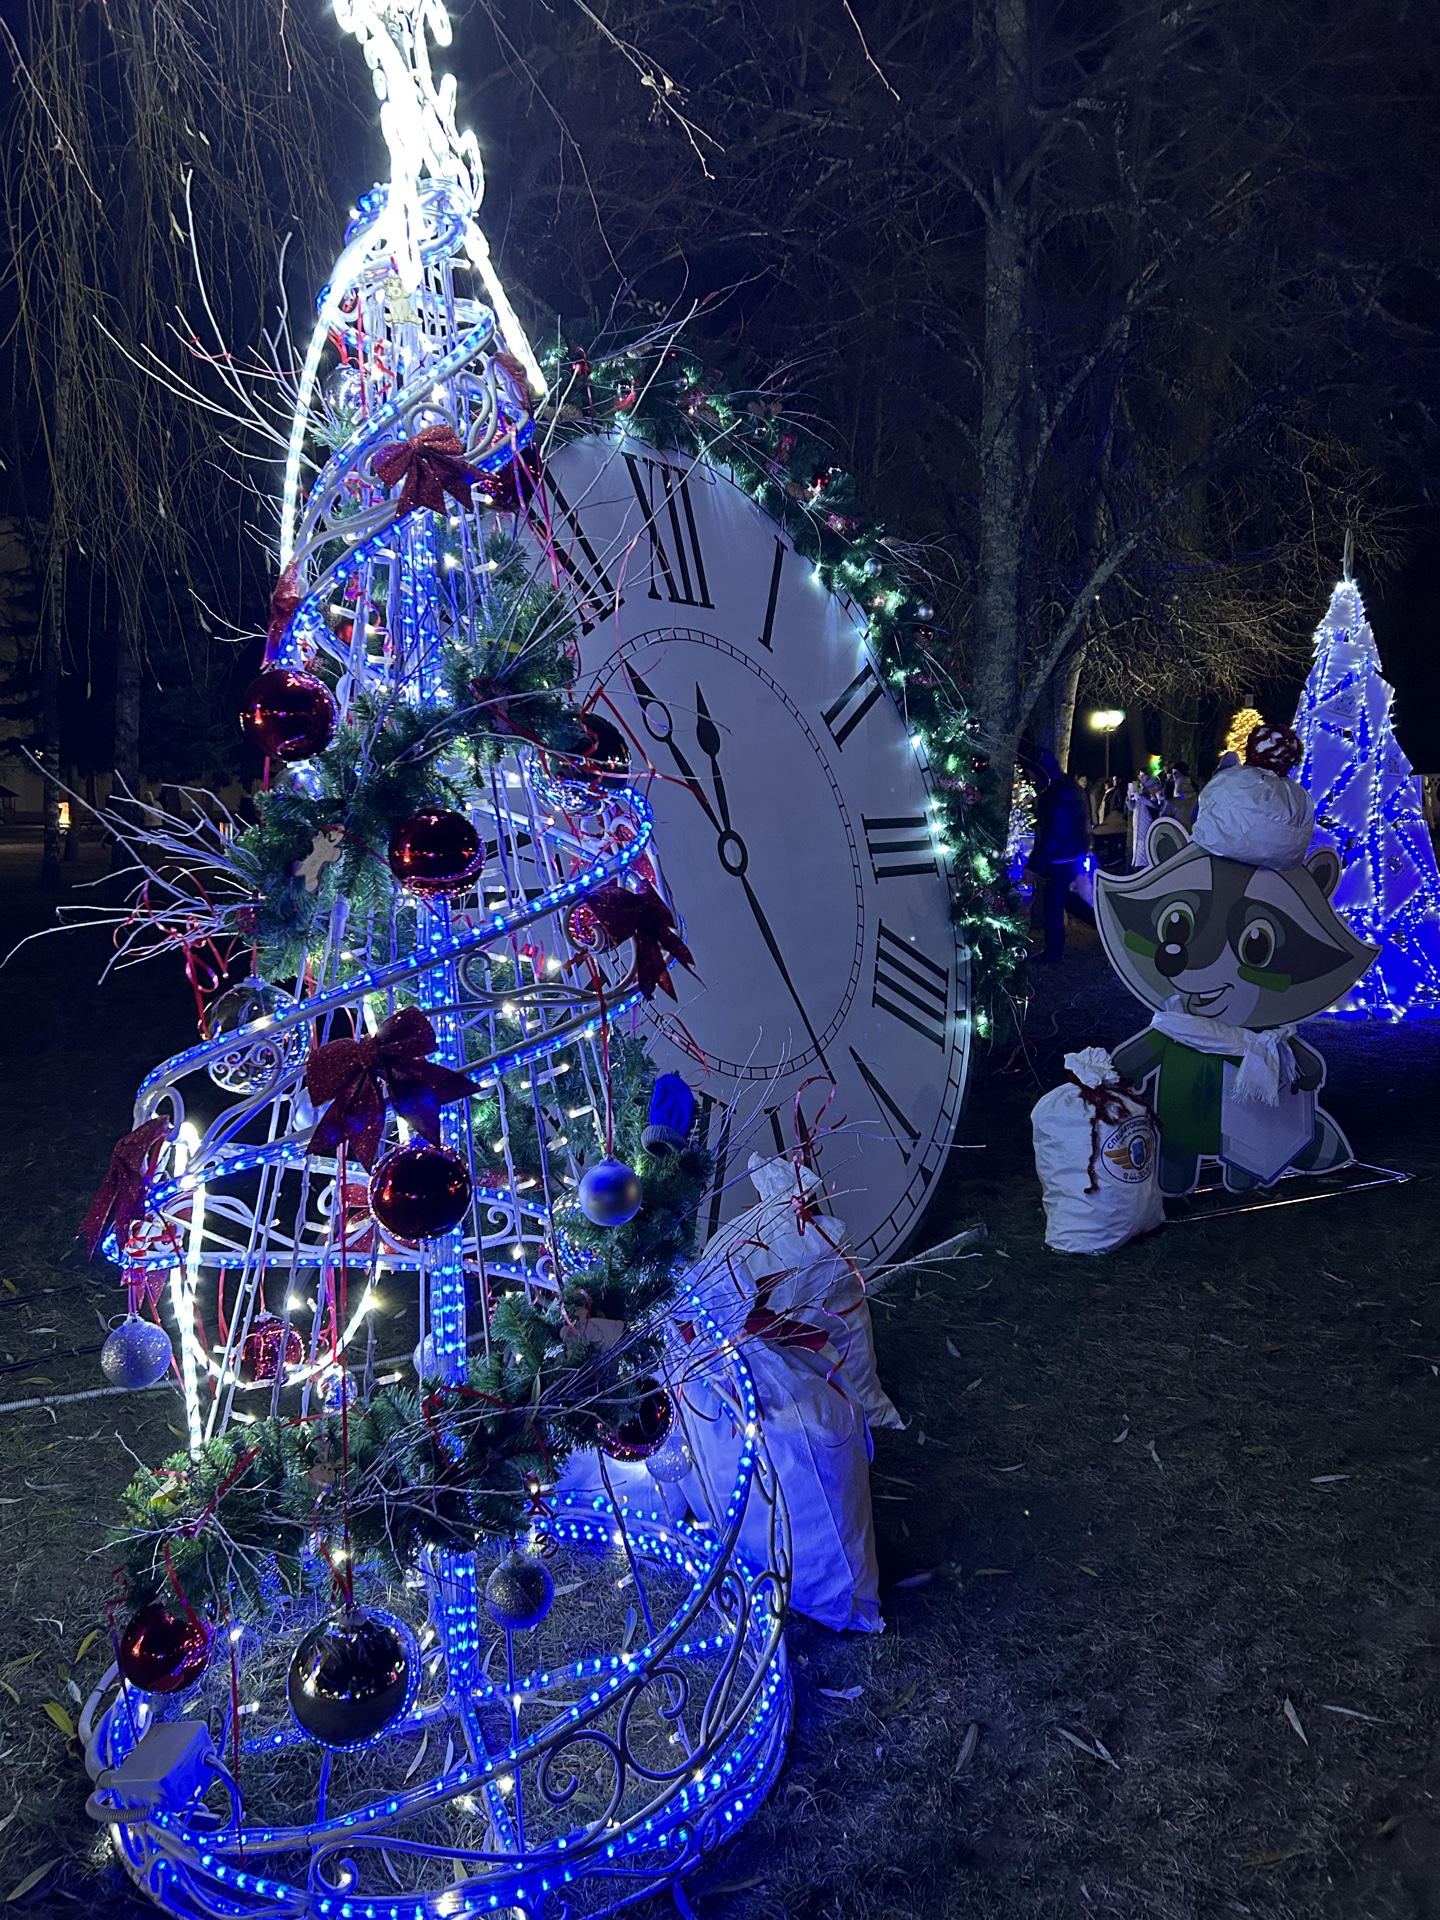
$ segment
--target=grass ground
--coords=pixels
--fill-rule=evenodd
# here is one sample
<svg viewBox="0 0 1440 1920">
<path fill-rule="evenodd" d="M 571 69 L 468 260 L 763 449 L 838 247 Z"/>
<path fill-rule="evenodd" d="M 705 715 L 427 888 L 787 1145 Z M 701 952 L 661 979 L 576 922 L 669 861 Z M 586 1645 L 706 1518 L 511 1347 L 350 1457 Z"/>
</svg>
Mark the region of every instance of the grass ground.
<svg viewBox="0 0 1440 1920">
<path fill-rule="evenodd" d="M 1046 972 L 1030 1018 L 1033 1070 L 982 1061 L 962 1132 L 985 1150 L 955 1155 L 929 1227 L 935 1239 L 980 1220 L 990 1229 L 982 1256 L 898 1285 L 876 1305 L 882 1371 L 910 1426 L 878 1437 L 874 1482 L 888 1633 L 868 1640 L 796 1626 L 797 1728 L 780 1788 L 737 1845 L 688 1890 L 704 1919 L 1207 1920 L 1440 1920 L 1440 1494 L 1435 1473 L 1440 1376 L 1440 1022 L 1396 1030 L 1317 1025 L 1332 1070 L 1328 1101 L 1364 1157 L 1415 1172 L 1411 1185 L 1170 1228 L 1101 1261 L 1048 1255 L 1028 1144 L 1028 1107 L 1058 1077 L 1063 1049 L 1122 1038 L 1142 1021 L 1083 932 L 1063 966 Z M 145 1069 L 193 1035 L 180 969 L 165 962 L 96 990 L 99 948 L 79 938 L 29 948 L 0 975 L 0 1029 L 8 1123 L 0 1137 L 0 1402 L 98 1385 L 95 1348 L 117 1296 L 103 1269 L 86 1270 L 72 1237 Z M 0 1899 L 52 1863 L 14 1912 L 139 1911 L 111 1873 L 96 1876 L 84 1778 L 62 1725 L 107 1658 L 99 1608 L 109 1563 L 92 1555 L 135 1452 L 152 1459 L 171 1445 L 175 1408 L 156 1394 L 0 1415 Z M 0 913 L 8 939 L 38 922 L 25 852 L 0 848 Z"/>
</svg>

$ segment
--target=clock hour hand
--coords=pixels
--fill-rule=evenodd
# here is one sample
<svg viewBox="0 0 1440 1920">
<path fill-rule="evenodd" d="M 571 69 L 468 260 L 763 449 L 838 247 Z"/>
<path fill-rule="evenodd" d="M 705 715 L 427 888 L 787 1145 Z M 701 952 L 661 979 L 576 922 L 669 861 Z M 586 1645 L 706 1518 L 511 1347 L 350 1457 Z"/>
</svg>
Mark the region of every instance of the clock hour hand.
<svg viewBox="0 0 1440 1920">
<path fill-rule="evenodd" d="M 665 714 L 666 730 L 658 735 L 649 727 L 647 718 L 647 732 L 666 747 L 685 783 L 718 833 L 723 833 L 725 829 L 710 803 L 697 775 L 674 740 L 668 710 L 659 698 L 648 686 L 634 667 L 627 664 L 626 670 L 642 709 L 642 716 L 647 716 L 652 705 Z"/>
</svg>

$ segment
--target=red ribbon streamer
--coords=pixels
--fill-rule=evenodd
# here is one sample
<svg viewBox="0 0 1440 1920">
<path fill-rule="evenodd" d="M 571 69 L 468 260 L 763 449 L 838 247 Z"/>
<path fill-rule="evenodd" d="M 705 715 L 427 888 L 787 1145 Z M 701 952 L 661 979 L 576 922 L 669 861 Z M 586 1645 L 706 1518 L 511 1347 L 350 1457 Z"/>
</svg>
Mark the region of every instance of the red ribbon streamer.
<svg viewBox="0 0 1440 1920">
<path fill-rule="evenodd" d="M 313 1051 L 306 1069 L 306 1088 L 315 1105 L 329 1104 L 310 1137 L 310 1154 L 334 1154 L 343 1141 L 368 1171 L 373 1168 L 383 1133 L 387 1101 L 415 1132 L 432 1145 L 440 1146 L 439 1108 L 481 1090 L 464 1074 L 429 1060 L 438 1043 L 432 1024 L 418 1008 L 408 1007 L 385 1019 L 372 1038 L 333 1040 Z"/>
<path fill-rule="evenodd" d="M 1111 1125 L 1132 1117 L 1132 1104 L 1145 1110 L 1158 1131 L 1160 1123 L 1152 1105 L 1127 1078 L 1090 1087 L 1067 1069 L 1064 1077 L 1080 1094 L 1089 1114 L 1091 1146 L 1087 1167 L 1086 1194 L 1099 1191 L 1096 1166 L 1099 1150 L 1099 1129 L 1102 1122 Z"/>
<path fill-rule="evenodd" d="M 635 892 L 611 884 L 588 897 L 586 903 L 614 945 L 630 938 L 635 948 L 634 977 L 645 999 L 652 999 L 657 985 L 674 1000 L 676 991 L 669 978 L 666 962 L 667 955 L 694 972 L 693 956 L 679 935 L 673 915 L 661 896 L 647 885 Z"/>
<path fill-rule="evenodd" d="M 372 464 L 375 474 L 387 488 L 404 477 L 396 514 L 401 518 L 419 507 L 443 513 L 447 494 L 469 510 L 473 507 L 471 488 L 478 476 L 477 470 L 464 459 L 464 445 L 451 426 L 439 424 L 424 429 L 409 440 L 392 443 L 376 452 Z"/>
<path fill-rule="evenodd" d="M 114 1147 L 106 1176 L 78 1230 L 92 1257 L 112 1222 L 122 1249 L 132 1226 L 143 1217 L 146 1184 L 152 1173 L 169 1132 L 169 1122 L 158 1115 L 127 1134 Z"/>
</svg>

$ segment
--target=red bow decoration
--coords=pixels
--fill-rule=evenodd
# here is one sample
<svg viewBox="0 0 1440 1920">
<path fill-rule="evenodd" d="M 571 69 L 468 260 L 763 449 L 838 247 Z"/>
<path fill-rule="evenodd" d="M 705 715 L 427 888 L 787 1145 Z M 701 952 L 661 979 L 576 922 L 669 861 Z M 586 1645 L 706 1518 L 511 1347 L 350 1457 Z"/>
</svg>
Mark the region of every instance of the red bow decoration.
<svg viewBox="0 0 1440 1920">
<path fill-rule="evenodd" d="M 424 429 L 407 441 L 394 442 L 376 452 L 372 463 L 375 474 L 387 488 L 403 477 L 404 482 L 398 503 L 397 517 L 403 517 L 419 506 L 443 513 L 447 494 L 469 510 L 472 506 L 471 486 L 477 477 L 476 469 L 465 460 L 463 443 L 450 425 L 439 424 Z"/>
<path fill-rule="evenodd" d="M 106 1176 L 78 1230 L 92 1257 L 112 1222 L 122 1249 L 134 1224 L 144 1215 L 145 1188 L 169 1133 L 169 1122 L 158 1115 L 127 1134 L 114 1146 Z"/>
<path fill-rule="evenodd" d="M 311 1154 L 335 1154 L 343 1140 L 367 1171 L 374 1167 L 383 1131 L 387 1101 L 425 1141 L 440 1146 L 439 1108 L 481 1090 L 464 1074 L 428 1059 L 438 1043 L 432 1023 L 418 1008 L 408 1007 L 384 1020 L 372 1038 L 332 1040 L 312 1052 L 305 1074 L 306 1088 L 314 1104 L 329 1106 L 312 1133 L 308 1149 Z"/>
<path fill-rule="evenodd" d="M 293 560 L 281 572 L 270 601 L 267 634 L 266 661 L 270 662 L 272 655 L 278 647 L 293 616 L 304 596 L 304 590 L 299 581 L 297 565 Z"/>
<path fill-rule="evenodd" d="M 651 999 L 658 984 L 673 1000 L 677 997 L 664 959 L 667 954 L 693 972 L 693 955 L 680 937 L 672 913 L 658 893 L 647 885 L 635 892 L 611 885 L 588 897 L 586 903 L 613 944 L 632 938 L 635 949 L 634 976 L 645 999 Z"/>
</svg>

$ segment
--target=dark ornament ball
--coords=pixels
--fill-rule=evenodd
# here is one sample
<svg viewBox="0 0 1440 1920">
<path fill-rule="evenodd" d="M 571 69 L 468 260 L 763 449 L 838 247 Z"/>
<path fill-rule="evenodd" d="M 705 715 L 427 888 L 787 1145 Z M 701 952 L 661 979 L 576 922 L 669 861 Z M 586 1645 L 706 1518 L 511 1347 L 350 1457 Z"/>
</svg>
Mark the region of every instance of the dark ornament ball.
<svg viewBox="0 0 1440 1920">
<path fill-rule="evenodd" d="M 387 856 L 392 873 L 405 888 L 422 897 L 432 897 L 465 890 L 475 877 L 482 862 L 481 839 L 474 825 L 462 813 L 431 807 L 411 815 L 393 832 Z"/>
<path fill-rule="evenodd" d="M 623 1462 L 643 1462 L 662 1447 L 670 1433 L 673 1421 L 673 1407 L 669 1394 L 657 1381 L 642 1382 L 644 1391 L 635 1412 L 612 1428 L 604 1428 L 600 1440 L 601 1450 L 610 1458 Z"/>
<path fill-rule="evenodd" d="M 617 1159 L 607 1158 L 600 1161 L 583 1175 L 578 1192 L 578 1203 L 586 1218 L 595 1225 L 612 1229 L 626 1224 L 639 1211 L 643 1198 L 641 1182 L 633 1169 Z"/>
<path fill-rule="evenodd" d="M 628 741 L 620 728 L 604 716 L 594 712 L 587 712 L 581 718 L 580 723 L 586 735 L 575 755 L 601 787 L 623 787 L 628 779 L 630 754 Z"/>
<path fill-rule="evenodd" d="M 369 1197 L 371 1212 L 382 1228 L 397 1241 L 412 1244 L 448 1233 L 463 1220 L 471 1202 L 471 1180 L 465 1163 L 452 1151 L 413 1141 L 388 1153 L 379 1163 L 372 1178 Z"/>
<path fill-rule="evenodd" d="M 140 1608 L 122 1630 L 118 1641 L 117 1662 L 126 1680 L 144 1692 L 164 1695 L 180 1692 L 197 1681 L 208 1663 L 213 1630 L 201 1618 L 172 1613 L 156 1600 Z"/>
<path fill-rule="evenodd" d="M 491 1573 L 485 1588 L 485 1605 L 492 1619 L 506 1631 L 523 1631 L 539 1625 L 549 1612 L 554 1599 L 554 1584 L 550 1572 L 541 1561 L 514 1549 Z"/>
<path fill-rule="evenodd" d="M 380 1614 L 353 1607 L 309 1632 L 292 1655 L 287 1680 L 287 1697 L 292 1715 L 300 1729 L 321 1745 L 338 1751 L 358 1747 L 373 1739 L 403 1713 L 417 1684 L 416 1653 L 399 1626 Z"/>
<path fill-rule="evenodd" d="M 245 1380 L 258 1383 L 273 1381 L 283 1368 L 298 1366 L 304 1358 L 304 1345 L 298 1330 L 292 1326 L 288 1328 L 278 1316 L 266 1313 L 256 1317 L 242 1347 L 241 1372 Z"/>
<path fill-rule="evenodd" d="M 245 738 L 257 751 L 275 760 L 303 760 L 324 750 L 334 735 L 338 712 L 332 695 L 320 679 L 298 669 L 274 667 L 263 670 L 246 691 L 239 718 Z"/>
</svg>

